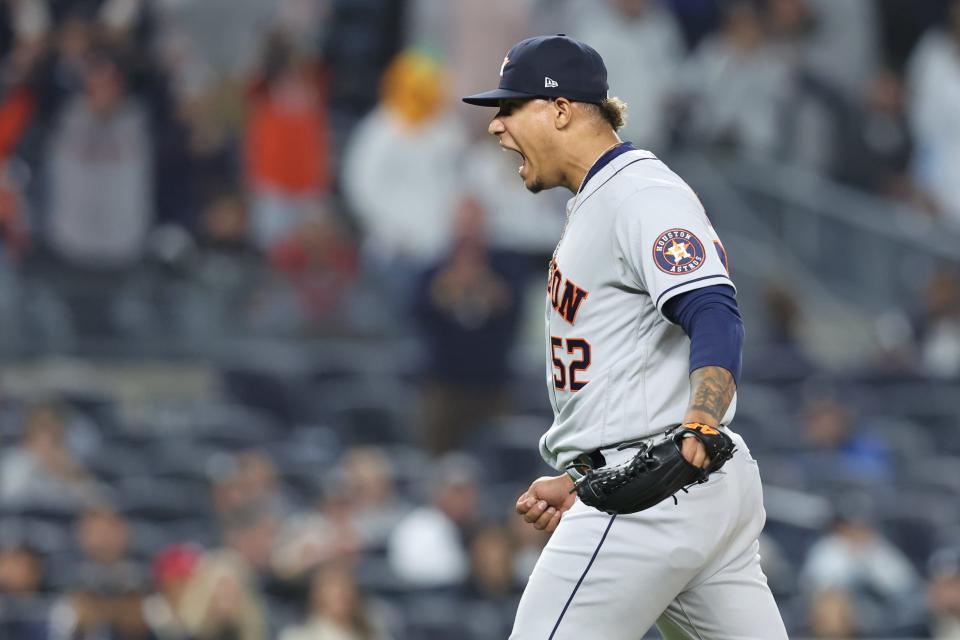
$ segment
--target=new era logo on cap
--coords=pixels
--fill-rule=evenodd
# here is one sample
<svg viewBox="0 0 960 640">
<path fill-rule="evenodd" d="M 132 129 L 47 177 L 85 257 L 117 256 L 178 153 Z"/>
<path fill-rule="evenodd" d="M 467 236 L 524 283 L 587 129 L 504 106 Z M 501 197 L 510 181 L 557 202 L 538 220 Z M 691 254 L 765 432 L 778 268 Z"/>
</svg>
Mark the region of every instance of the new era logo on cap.
<svg viewBox="0 0 960 640">
<path fill-rule="evenodd" d="M 573 101 L 599 103 L 608 97 L 607 72 L 601 56 L 591 47 L 563 34 L 530 38 L 521 41 L 509 51 L 500 68 L 500 81 L 497 89 L 465 97 L 464 102 L 484 106 L 497 106 L 501 100 L 537 97 L 563 97 Z"/>
</svg>

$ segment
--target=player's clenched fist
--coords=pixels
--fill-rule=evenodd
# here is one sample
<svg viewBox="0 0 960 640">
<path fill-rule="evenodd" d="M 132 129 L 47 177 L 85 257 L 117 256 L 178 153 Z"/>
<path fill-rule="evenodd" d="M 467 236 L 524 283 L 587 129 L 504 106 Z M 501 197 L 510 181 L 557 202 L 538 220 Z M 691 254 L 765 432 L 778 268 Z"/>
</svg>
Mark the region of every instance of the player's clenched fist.
<svg viewBox="0 0 960 640">
<path fill-rule="evenodd" d="M 573 480 L 567 473 L 559 476 L 545 476 L 537 479 L 531 485 L 518 499 L 516 506 L 517 513 L 522 515 L 525 521 L 533 525 L 535 529 L 553 532 L 559 524 L 562 514 L 572 507 L 576 499 L 576 494 L 572 493 L 573 487 Z"/>
</svg>

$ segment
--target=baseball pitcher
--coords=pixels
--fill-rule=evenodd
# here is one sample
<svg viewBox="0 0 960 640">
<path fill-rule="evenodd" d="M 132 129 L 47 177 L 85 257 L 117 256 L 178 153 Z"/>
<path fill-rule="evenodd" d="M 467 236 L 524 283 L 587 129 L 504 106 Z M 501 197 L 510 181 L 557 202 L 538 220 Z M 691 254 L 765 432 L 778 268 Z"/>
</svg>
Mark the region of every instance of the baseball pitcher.
<svg viewBox="0 0 960 640">
<path fill-rule="evenodd" d="M 616 132 L 624 123 L 625 104 L 608 96 L 606 66 L 595 49 L 563 35 L 530 38 L 515 45 L 501 62 L 499 88 L 464 98 L 470 104 L 499 108 L 488 128 L 503 148 L 519 154 L 519 177 L 531 192 L 565 186 L 573 195 L 566 208 L 567 223 L 547 270 L 545 324 L 546 380 L 555 420 L 539 442 L 542 456 L 560 475 L 536 479 L 517 501 L 516 510 L 534 528 L 554 532 L 531 575 L 519 606 L 511 638 L 515 640 L 591 639 L 640 640 L 655 623 L 666 638 L 779 640 L 788 637 L 759 563 L 758 538 L 765 521 L 759 471 L 742 438 L 728 428 L 734 416 L 744 332 L 724 249 L 694 191 L 656 156 L 620 140 Z"/>
</svg>

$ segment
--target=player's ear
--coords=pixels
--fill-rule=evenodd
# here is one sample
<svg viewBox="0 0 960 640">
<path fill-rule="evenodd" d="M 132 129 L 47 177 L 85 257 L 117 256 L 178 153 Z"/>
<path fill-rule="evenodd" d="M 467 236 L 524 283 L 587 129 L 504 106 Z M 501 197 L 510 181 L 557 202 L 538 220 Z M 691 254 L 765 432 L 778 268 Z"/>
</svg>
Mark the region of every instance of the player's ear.
<svg viewBox="0 0 960 640">
<path fill-rule="evenodd" d="M 555 126 L 558 130 L 566 128 L 569 124 L 573 115 L 573 103 L 567 99 L 561 97 L 553 100 L 551 107 Z"/>
</svg>

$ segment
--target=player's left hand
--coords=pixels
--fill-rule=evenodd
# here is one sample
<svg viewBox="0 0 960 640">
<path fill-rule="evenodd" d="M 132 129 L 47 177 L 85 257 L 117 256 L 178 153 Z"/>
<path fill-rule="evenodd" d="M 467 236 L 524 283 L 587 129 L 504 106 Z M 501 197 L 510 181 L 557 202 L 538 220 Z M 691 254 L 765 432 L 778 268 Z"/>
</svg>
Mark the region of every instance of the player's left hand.
<svg viewBox="0 0 960 640">
<path fill-rule="evenodd" d="M 681 452 L 684 458 L 692 465 L 699 468 L 704 468 L 711 462 L 707 454 L 706 449 L 701 441 L 695 437 L 685 437 L 682 442 Z"/>
</svg>

